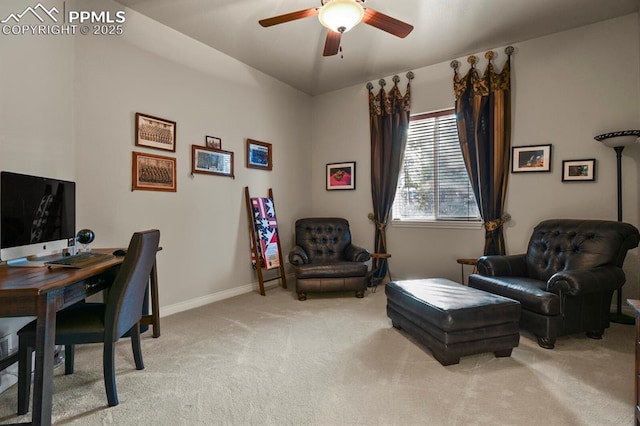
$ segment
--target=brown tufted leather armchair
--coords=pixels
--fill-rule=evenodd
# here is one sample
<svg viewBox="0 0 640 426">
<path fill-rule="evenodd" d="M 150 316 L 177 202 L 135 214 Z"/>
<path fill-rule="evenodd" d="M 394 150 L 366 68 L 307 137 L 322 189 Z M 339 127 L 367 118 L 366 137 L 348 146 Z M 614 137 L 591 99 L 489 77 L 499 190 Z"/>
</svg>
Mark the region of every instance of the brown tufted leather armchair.
<svg viewBox="0 0 640 426">
<path fill-rule="evenodd" d="M 550 349 L 554 347 L 557 336 L 585 332 L 589 338 L 600 339 L 609 326 L 610 306 L 613 293 L 625 283 L 625 276 L 622 267 L 627 251 L 639 245 L 639 233 L 637 228 L 627 223 L 601 220 L 554 219 L 541 222 L 534 228 L 526 254 L 503 256 L 483 256 L 478 261 L 478 274 L 470 275 L 469 286 L 516 300 L 521 303 L 520 327 L 534 334 L 541 347 Z"/>
<path fill-rule="evenodd" d="M 295 245 L 289 254 L 289 261 L 295 267 L 296 286 L 299 301 L 307 300 L 307 292 L 355 291 L 355 297 L 362 298 L 367 287 L 366 279 L 368 268 L 366 263 L 370 258 L 370 254 L 366 249 L 351 245 L 351 236 L 348 220 L 340 218 L 304 218 L 296 221 L 295 228 Z"/>
</svg>

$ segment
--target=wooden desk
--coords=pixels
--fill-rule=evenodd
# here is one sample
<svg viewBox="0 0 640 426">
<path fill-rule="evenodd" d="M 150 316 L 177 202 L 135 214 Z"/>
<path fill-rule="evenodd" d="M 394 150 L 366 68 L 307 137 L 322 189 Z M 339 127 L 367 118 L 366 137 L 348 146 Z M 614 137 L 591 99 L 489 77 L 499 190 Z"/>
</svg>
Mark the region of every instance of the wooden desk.
<svg viewBox="0 0 640 426">
<path fill-rule="evenodd" d="M 93 266 L 80 269 L 62 268 L 22 268 L 0 265 L 0 317 L 35 316 L 37 321 L 32 419 L 32 425 L 50 425 L 51 421 L 56 312 L 106 288 L 108 283 L 105 277 L 121 264 L 124 257 L 114 257 Z M 157 300 L 157 272 L 155 262 L 150 277 L 152 314 L 146 316 L 141 323 L 153 325 L 153 337 L 159 337 L 159 320 Z M 95 252 L 110 253 L 115 249 L 94 249 Z"/>
</svg>

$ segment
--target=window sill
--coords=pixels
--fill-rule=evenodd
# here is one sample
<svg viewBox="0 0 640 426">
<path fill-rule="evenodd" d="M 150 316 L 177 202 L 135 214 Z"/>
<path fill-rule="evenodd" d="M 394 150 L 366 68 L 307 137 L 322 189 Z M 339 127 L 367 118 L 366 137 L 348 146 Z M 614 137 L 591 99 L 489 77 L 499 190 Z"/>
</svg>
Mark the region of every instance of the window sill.
<svg viewBox="0 0 640 426">
<path fill-rule="evenodd" d="M 403 220 L 404 221 L 394 220 L 390 222 L 393 227 L 404 228 L 423 228 L 446 229 L 462 229 L 479 230 L 483 228 L 482 222 L 478 221 L 446 221 L 424 220 L 420 221 L 414 220 L 415 221 Z"/>
</svg>

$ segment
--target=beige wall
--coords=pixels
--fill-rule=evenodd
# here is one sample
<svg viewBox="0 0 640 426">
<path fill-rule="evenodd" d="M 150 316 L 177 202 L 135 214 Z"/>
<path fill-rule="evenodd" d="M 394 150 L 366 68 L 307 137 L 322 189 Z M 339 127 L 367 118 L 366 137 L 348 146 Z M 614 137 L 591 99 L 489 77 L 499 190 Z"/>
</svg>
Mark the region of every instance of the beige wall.
<svg viewBox="0 0 640 426">
<path fill-rule="evenodd" d="M 639 128 L 640 68 L 637 13 L 628 16 L 516 44 L 516 52 L 512 60 L 513 116 L 512 146 L 543 144 L 553 144 L 551 173 L 511 174 L 506 208 L 513 218 L 506 228 L 507 251 L 514 254 L 525 250 L 533 226 L 542 219 L 555 217 L 617 219 L 615 152 L 595 141 L 592 137 L 608 131 Z M 365 217 L 371 211 L 368 116 L 365 82 L 358 85 L 314 98 L 312 185 L 313 211 L 317 215 L 345 214 L 351 221 L 359 240 L 369 249 L 373 249 L 373 227 Z M 461 272 L 455 259 L 480 255 L 484 242 L 484 232 L 479 229 L 439 229 L 390 226 L 388 233 L 391 272 L 398 278 L 441 276 L 459 280 Z M 414 70 L 415 79 L 412 83 L 412 113 L 418 113 L 453 107 L 452 70 L 447 62 Z M 639 146 L 626 151 L 623 159 L 624 181 L 624 220 L 640 226 L 640 199 L 638 191 L 640 150 Z M 324 190 L 324 166 L 327 162 L 357 160 L 357 190 L 335 194 Z M 561 183 L 562 160 L 597 158 L 597 180 L 593 183 Z M 640 297 L 638 249 L 630 253 L 625 264 L 628 279 L 623 294 L 625 298 Z M 502 47 L 497 47 L 497 64 L 501 70 L 505 57 Z M 458 58 L 467 72 L 466 57 Z M 402 74 L 401 86 L 403 91 L 407 81 Z"/>
<path fill-rule="evenodd" d="M 273 187 L 284 250 L 290 250 L 294 219 L 310 213 L 311 196 L 307 190 L 310 179 L 310 97 L 227 56 L 128 9 L 122 36 L 42 37 L 3 38 L 2 77 L 3 118 L 0 169 L 71 179 L 77 181 L 77 228 L 89 227 L 96 232 L 95 247 L 125 246 L 134 230 L 160 228 L 163 250 L 158 256 L 162 316 L 257 288 L 255 273 L 251 267 L 244 187 L 248 185 L 253 196 L 267 196 L 267 190 Z M 131 159 L 133 150 L 177 158 L 177 193 L 131 191 Z M 191 174 L 191 144 L 204 145 L 205 134 L 221 137 L 223 149 L 235 152 L 235 178 Z M 136 111 L 177 121 L 177 149 L 175 153 L 134 146 L 134 116 Z M 273 172 L 245 168 L 245 141 L 248 137 L 273 144 Z M 117 3 L 102 1 L 85 1 L 82 6 L 92 10 L 123 9 Z M 2 3 L 0 15 L 12 8 Z"/>
<path fill-rule="evenodd" d="M 250 261 L 248 225 L 243 188 L 248 185 L 253 196 L 266 196 L 268 188 L 273 188 L 281 233 L 285 236 L 291 235 L 293 219 L 307 213 L 310 197 L 306 190 L 310 176 L 306 169 L 309 158 L 310 97 L 303 94 L 231 58 L 136 13 L 128 12 L 127 29 L 123 37 L 84 38 L 78 43 L 76 60 L 77 74 L 83 77 L 76 82 L 76 134 L 78 157 L 86 160 L 77 163 L 79 212 L 79 225 L 92 227 L 97 234 L 96 245 L 109 246 L 120 244 L 136 229 L 155 227 L 161 229 L 163 252 L 159 255 L 160 301 L 166 312 L 183 309 L 252 289 L 256 280 Z M 141 112 L 177 121 L 177 152 L 171 155 L 177 158 L 178 184 L 176 193 L 131 191 L 131 152 L 135 150 L 164 155 L 160 151 L 134 148 L 134 112 Z M 235 179 L 197 174 L 191 176 L 191 144 L 203 145 L 205 134 L 221 137 L 223 149 L 234 152 Z M 245 138 L 255 139 L 273 144 L 273 172 L 245 168 Z M 284 237 L 283 249 L 288 251 L 291 246 L 290 240 Z"/>
<path fill-rule="evenodd" d="M 75 149 L 73 129 L 74 83 L 74 40 L 70 37 L 27 37 L 1 35 L 0 40 L 0 111 L 0 170 L 4 170 L 37 174 L 64 179 L 74 179 Z M 18 6 L 25 7 L 20 1 L 0 2 L 0 14 L 3 18 Z"/>
<path fill-rule="evenodd" d="M 73 38 L 53 37 L 14 37 L 0 36 L 0 170 L 48 176 L 68 180 L 75 180 L 75 147 L 73 131 L 74 43 Z M 0 318 L 0 339 L 6 339 L 7 351 L 12 352 L 17 350 L 18 341 L 15 332 L 30 320 L 23 318 Z M 0 373 L 0 393 L 17 380 L 17 365 Z M 4 17 L 11 13 L 18 2 L 0 2 L 0 16 Z"/>
</svg>

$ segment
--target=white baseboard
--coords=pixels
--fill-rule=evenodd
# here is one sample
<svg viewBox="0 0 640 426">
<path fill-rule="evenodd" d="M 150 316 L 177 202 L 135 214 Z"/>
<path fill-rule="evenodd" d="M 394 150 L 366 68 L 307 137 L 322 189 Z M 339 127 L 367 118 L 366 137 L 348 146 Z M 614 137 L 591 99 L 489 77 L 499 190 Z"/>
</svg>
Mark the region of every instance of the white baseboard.
<svg viewBox="0 0 640 426">
<path fill-rule="evenodd" d="M 257 282 L 241 286 L 192 299 L 167 306 L 160 307 L 160 317 L 163 317 L 196 308 L 239 295 L 256 291 L 257 293 L 259 287 Z M 265 290 L 280 286 L 279 281 L 275 281 L 272 283 L 265 285 Z M 288 281 L 292 281 L 293 275 L 287 274 L 286 277 Z"/>
</svg>

